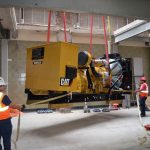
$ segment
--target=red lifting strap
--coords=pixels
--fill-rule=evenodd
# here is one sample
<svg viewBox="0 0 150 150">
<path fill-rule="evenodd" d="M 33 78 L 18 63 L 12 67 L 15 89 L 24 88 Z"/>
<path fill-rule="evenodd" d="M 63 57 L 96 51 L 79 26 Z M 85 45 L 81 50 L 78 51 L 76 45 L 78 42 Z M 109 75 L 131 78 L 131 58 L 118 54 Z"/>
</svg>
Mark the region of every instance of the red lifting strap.
<svg viewBox="0 0 150 150">
<path fill-rule="evenodd" d="M 51 42 L 50 41 L 50 31 L 51 19 L 51 11 L 49 11 L 48 16 L 48 26 L 47 39 L 47 43 Z"/>
<path fill-rule="evenodd" d="M 90 48 L 89 51 L 91 55 L 92 53 L 92 40 L 93 36 L 92 38 L 93 30 L 93 15 L 91 15 L 90 18 Z"/>
<path fill-rule="evenodd" d="M 65 42 L 67 42 L 67 38 L 66 27 L 66 13 L 64 11 L 63 15 L 63 19 L 64 31 L 64 38 Z"/>
<path fill-rule="evenodd" d="M 102 16 L 102 21 L 104 32 L 104 37 L 105 43 L 105 47 L 106 59 L 109 65 L 109 61 L 108 50 L 108 42 L 106 33 L 106 29 L 105 20 L 104 16 Z"/>
</svg>

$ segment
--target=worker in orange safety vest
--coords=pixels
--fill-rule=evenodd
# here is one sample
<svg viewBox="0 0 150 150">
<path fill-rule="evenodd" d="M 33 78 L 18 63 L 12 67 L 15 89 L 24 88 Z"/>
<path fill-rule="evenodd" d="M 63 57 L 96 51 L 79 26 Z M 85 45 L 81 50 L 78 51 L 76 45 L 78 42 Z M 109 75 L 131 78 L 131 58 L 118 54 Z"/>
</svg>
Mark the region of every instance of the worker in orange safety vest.
<svg viewBox="0 0 150 150">
<path fill-rule="evenodd" d="M 141 115 L 141 117 L 145 117 L 146 115 L 145 111 L 146 107 L 145 106 L 145 102 L 148 96 L 149 90 L 148 91 L 148 86 L 146 82 L 146 76 L 145 78 L 144 76 L 140 78 L 140 85 L 139 89 L 138 89 L 135 91 L 136 93 L 139 92 L 139 100 Z"/>
<path fill-rule="evenodd" d="M 11 116 L 12 118 L 11 111 L 14 109 L 20 110 L 18 112 L 21 110 L 21 106 L 14 104 L 12 104 L 12 102 L 9 98 L 5 93 L 6 85 L 6 83 L 2 77 L 0 77 L 0 140 L 1 140 L 2 137 L 3 139 L 3 144 L 4 150 L 11 150 L 11 139 L 12 129 Z M 0 141 L 0 143 L 0 150 L 2 150 L 2 146 Z"/>
</svg>

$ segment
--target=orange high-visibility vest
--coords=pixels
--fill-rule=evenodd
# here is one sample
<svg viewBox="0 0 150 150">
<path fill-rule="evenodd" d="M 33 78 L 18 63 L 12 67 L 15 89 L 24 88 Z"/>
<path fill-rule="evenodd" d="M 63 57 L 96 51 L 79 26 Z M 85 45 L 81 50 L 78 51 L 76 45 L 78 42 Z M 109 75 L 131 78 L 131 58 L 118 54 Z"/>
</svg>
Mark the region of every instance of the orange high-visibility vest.
<svg viewBox="0 0 150 150">
<path fill-rule="evenodd" d="M 2 120 L 6 119 L 11 118 L 10 114 L 10 110 L 8 105 L 7 107 L 6 105 L 2 103 L 3 97 L 6 95 L 2 92 L 0 92 L 0 120 Z"/>
<path fill-rule="evenodd" d="M 139 95 L 142 97 L 147 97 L 148 95 L 148 91 L 149 93 L 148 89 L 148 85 L 145 83 L 144 82 L 141 86 L 144 84 L 145 84 L 146 88 L 146 89 L 139 92 Z"/>
</svg>

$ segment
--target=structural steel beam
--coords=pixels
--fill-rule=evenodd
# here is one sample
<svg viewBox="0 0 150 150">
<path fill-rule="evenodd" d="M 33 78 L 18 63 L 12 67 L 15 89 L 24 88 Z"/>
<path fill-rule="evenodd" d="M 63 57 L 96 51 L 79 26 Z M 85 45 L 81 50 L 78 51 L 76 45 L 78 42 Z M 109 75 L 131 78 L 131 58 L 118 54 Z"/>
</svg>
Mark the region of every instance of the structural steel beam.
<svg viewBox="0 0 150 150">
<path fill-rule="evenodd" d="M 149 8 L 150 4 L 150 0 L 0 0 L 0 6 L 3 7 L 9 7 L 13 6 L 24 7 L 30 7 L 45 8 L 55 10 L 74 11 L 79 12 L 81 11 L 91 13 L 98 13 L 102 14 L 119 16 L 130 17 L 137 17 L 143 19 L 145 19 L 150 18 Z"/>
<path fill-rule="evenodd" d="M 131 29 L 126 31 L 119 33 L 121 34 L 114 35 L 115 37 L 115 43 L 117 43 L 129 38 L 130 38 L 141 33 L 146 32 L 144 31 L 149 31 L 150 29 L 150 22 L 146 23 L 145 23 L 138 26 L 136 26 L 132 28 L 129 28 Z"/>
</svg>

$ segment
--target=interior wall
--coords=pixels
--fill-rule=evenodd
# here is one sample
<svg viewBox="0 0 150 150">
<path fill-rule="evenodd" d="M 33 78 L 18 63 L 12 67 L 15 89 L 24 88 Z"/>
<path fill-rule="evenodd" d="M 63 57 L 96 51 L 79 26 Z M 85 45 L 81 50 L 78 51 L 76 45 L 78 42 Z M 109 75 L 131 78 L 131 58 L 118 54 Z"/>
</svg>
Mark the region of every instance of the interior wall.
<svg viewBox="0 0 150 150">
<path fill-rule="evenodd" d="M 143 70 L 144 74 L 146 77 L 149 84 L 150 86 L 150 64 L 149 66 L 150 62 L 150 58 L 149 60 L 150 56 L 150 47 L 142 47 L 126 46 L 120 46 L 118 47 L 119 53 L 120 53 L 122 57 L 128 58 L 141 57 L 143 61 Z"/>
<path fill-rule="evenodd" d="M 8 46 L 9 47 L 8 54 L 9 61 L 8 66 L 8 93 L 9 97 L 13 100 L 13 102 L 21 104 L 25 104 L 27 99 L 25 93 L 24 94 L 25 84 L 25 79 L 24 75 L 26 71 L 26 48 L 42 44 L 43 43 L 37 42 L 31 42 L 13 41 L 9 41 Z"/>
<path fill-rule="evenodd" d="M 105 53 L 104 45 L 96 44 L 93 45 L 92 56 L 93 58 L 97 58 L 103 56 Z M 81 44 L 77 43 L 77 44 L 79 47 L 79 52 L 82 51 L 88 51 L 90 47 L 90 45 L 88 44 Z"/>
<path fill-rule="evenodd" d="M 9 47 L 8 54 L 9 58 L 8 69 L 8 82 L 9 84 L 8 89 L 8 93 L 14 102 L 22 104 L 26 103 L 26 95 L 24 94 L 25 84 L 25 78 L 26 60 L 26 48 L 39 45 L 44 44 L 44 42 L 38 42 L 18 41 L 9 41 L 8 46 Z M 150 65 L 149 67 L 150 61 L 149 59 L 150 55 L 150 48 L 125 46 L 119 46 L 119 52 L 122 56 L 123 57 L 133 58 L 134 57 L 141 57 L 143 58 L 144 70 L 145 75 L 147 76 L 149 81 L 150 81 L 150 79 L 148 75 L 150 74 Z M 96 44 L 94 44 L 93 47 L 93 52 L 92 50 L 93 57 L 97 58 L 103 56 L 104 52 L 105 54 L 104 45 Z M 79 46 L 79 51 L 88 50 L 89 48 L 89 44 L 78 44 Z"/>
</svg>

